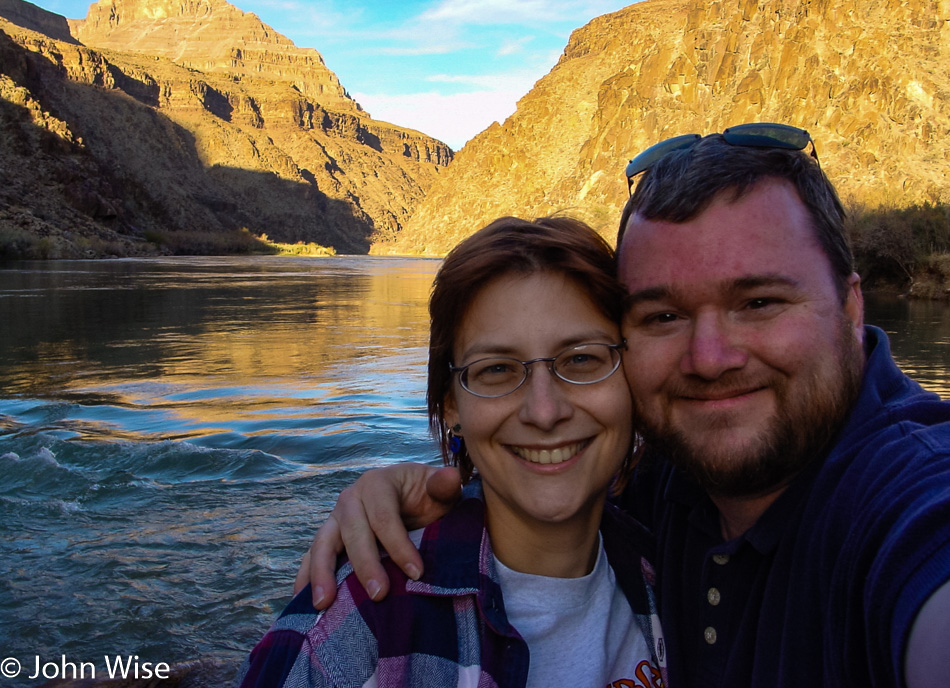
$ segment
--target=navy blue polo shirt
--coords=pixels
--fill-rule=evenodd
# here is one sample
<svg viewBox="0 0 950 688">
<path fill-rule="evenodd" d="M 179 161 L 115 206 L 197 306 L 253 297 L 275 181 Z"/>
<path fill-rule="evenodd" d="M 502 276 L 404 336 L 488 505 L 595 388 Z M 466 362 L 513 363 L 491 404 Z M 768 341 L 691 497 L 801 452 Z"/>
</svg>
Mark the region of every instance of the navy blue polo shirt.
<svg viewBox="0 0 950 688">
<path fill-rule="evenodd" d="M 703 491 L 657 456 L 648 457 L 623 496 L 621 504 L 651 528 L 657 537 L 658 601 L 668 647 L 670 685 L 674 688 L 786 688 L 902 686 L 904 649 L 913 619 L 923 602 L 950 577 L 950 404 L 925 391 L 895 368 L 884 332 L 870 327 L 866 329 L 867 364 L 860 397 L 826 457 L 820 457 L 791 483 L 749 531 L 732 541 L 722 540 L 717 509 Z"/>
</svg>

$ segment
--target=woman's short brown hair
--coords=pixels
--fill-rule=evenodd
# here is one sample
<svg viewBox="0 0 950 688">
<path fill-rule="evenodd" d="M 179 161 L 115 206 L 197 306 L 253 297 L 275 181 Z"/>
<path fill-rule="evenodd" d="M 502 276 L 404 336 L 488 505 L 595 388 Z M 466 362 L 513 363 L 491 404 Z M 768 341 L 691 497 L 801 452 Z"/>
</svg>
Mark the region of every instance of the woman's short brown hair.
<svg viewBox="0 0 950 688">
<path fill-rule="evenodd" d="M 450 369 L 456 336 L 469 308 L 482 289 L 496 279 L 513 273 L 527 275 L 542 272 L 552 272 L 568 276 L 585 292 L 605 317 L 616 323 L 620 322 L 625 291 L 617 279 L 613 249 L 603 238 L 583 222 L 565 216 L 553 216 L 530 221 L 512 217 L 499 218 L 459 243 L 446 257 L 436 276 L 429 303 L 430 325 L 427 402 L 430 427 L 439 441 L 444 464 L 458 466 L 465 482 L 471 477 L 474 467 L 464 445 L 453 455 L 449 448 L 450 434 L 445 422 L 445 400 L 450 392 L 453 376 Z"/>
</svg>

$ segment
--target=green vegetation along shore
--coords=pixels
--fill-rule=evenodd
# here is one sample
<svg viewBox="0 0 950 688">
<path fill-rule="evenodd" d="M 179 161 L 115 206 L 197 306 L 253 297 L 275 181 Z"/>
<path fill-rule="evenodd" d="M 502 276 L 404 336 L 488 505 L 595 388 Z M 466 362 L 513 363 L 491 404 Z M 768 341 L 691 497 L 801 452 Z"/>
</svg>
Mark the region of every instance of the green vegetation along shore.
<svg viewBox="0 0 950 688">
<path fill-rule="evenodd" d="M 0 226 L 0 260 L 37 260 L 66 259 L 199 255 L 279 255 L 302 256 L 336 256 L 336 249 L 311 242 L 282 243 L 270 240 L 266 234 L 255 236 L 246 229 L 234 232 L 170 231 L 147 230 L 138 240 L 105 232 L 93 234 L 66 231 L 48 233 L 44 237 L 20 228 Z"/>
<path fill-rule="evenodd" d="M 848 229 L 856 257 L 858 271 L 866 288 L 897 292 L 914 298 L 950 300 L 950 206 L 926 203 L 903 208 L 876 208 L 872 210 L 855 206 L 849 209 Z"/>
<path fill-rule="evenodd" d="M 849 208 L 848 229 L 865 288 L 902 294 L 912 298 L 950 300 L 950 205 L 925 203 L 903 208 L 853 206 Z M 147 230 L 137 239 L 104 231 L 96 234 L 64 231 L 42 235 L 18 227 L 0 226 L 0 260 L 91 258 L 172 255 L 249 255 L 334 256 L 336 249 L 313 243 L 283 243 L 271 241 L 266 234 L 257 236 L 245 229 L 234 232 L 168 231 Z"/>
</svg>

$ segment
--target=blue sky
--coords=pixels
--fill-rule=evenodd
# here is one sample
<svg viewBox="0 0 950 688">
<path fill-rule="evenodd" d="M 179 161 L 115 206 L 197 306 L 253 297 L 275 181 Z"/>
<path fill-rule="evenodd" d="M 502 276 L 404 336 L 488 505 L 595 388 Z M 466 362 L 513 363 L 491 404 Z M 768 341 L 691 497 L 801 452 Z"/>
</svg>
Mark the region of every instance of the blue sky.
<svg viewBox="0 0 950 688">
<path fill-rule="evenodd" d="M 627 6 L 632 0 L 353 0 L 229 0 L 242 10 L 255 13 L 265 22 L 301 46 L 317 49 L 348 91 L 374 118 L 417 129 L 444 141 L 455 149 L 495 121 L 502 121 L 514 112 L 516 101 L 556 64 L 572 30 L 586 24 L 592 18 Z M 70 18 L 85 18 L 89 3 L 82 0 L 33 0 L 34 4 Z"/>
</svg>

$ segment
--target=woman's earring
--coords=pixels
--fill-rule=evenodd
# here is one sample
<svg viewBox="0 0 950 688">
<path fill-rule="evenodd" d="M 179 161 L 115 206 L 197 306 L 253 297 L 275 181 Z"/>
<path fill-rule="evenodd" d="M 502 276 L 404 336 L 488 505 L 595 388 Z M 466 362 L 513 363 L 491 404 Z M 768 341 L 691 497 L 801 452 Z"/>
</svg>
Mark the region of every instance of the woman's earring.
<svg viewBox="0 0 950 688">
<path fill-rule="evenodd" d="M 449 430 L 449 450 L 454 455 L 458 454 L 461 450 L 461 436 L 458 434 L 461 430 L 461 425 L 457 423 Z"/>
</svg>

